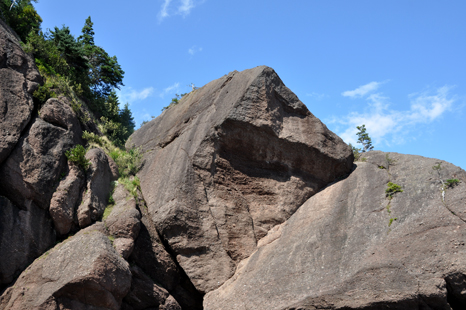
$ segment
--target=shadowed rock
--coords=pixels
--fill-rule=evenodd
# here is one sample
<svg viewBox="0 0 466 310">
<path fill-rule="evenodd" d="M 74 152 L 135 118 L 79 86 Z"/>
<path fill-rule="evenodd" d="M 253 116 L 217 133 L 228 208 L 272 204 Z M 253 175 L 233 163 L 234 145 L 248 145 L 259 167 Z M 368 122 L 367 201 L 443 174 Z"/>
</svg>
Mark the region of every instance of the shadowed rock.
<svg viewBox="0 0 466 310">
<path fill-rule="evenodd" d="M 346 179 L 328 187 L 308 200 L 281 228 L 281 235 L 274 241 L 261 247 L 239 266 L 234 276 L 218 289 L 205 295 L 204 309 L 371 309 L 466 309 L 466 245 L 465 188 L 466 172 L 449 163 L 424 157 L 374 151 L 364 154 L 368 162 L 358 162 L 356 170 Z M 455 178 L 461 180 L 460 184 L 444 191 L 445 200 L 442 199 L 442 181 Z M 391 200 L 386 193 L 389 181 L 401 186 L 402 192 L 393 193 Z M 432 169 L 440 163 L 441 170 Z"/>
<path fill-rule="evenodd" d="M 12 281 L 37 257 L 46 251 L 55 241 L 55 234 L 47 211 L 37 207 L 32 202 L 23 209 L 16 206 L 5 197 L 0 196 L 0 290 Z"/>
<path fill-rule="evenodd" d="M 349 147 L 338 137 L 327 129 L 282 82 L 273 69 L 263 66 L 241 72 L 233 72 L 185 96 L 178 105 L 172 107 L 131 136 L 128 146 L 142 147 L 145 163 L 140 175 L 142 192 L 149 209 L 149 214 L 181 266 L 199 291 L 207 292 L 219 286 L 233 274 L 237 262 L 249 256 L 255 249 L 258 240 L 267 234 L 270 228 L 285 221 L 307 199 L 328 183 L 350 171 L 352 164 L 352 153 Z"/>
<path fill-rule="evenodd" d="M 32 58 L 23 52 L 17 37 L 9 27 L 0 19 L 0 164 L 6 159 L 19 140 L 23 131 L 31 119 L 32 113 L 34 106 L 32 95 L 42 81 L 37 69 Z"/>
<path fill-rule="evenodd" d="M 124 296 L 129 292 L 131 283 L 131 274 L 128 263 L 117 254 L 108 238 L 100 232 L 101 228 L 95 226 L 82 231 L 73 237 L 59 244 L 39 258 L 20 275 L 14 286 L 8 288 L 0 298 L 0 309 L 14 310 L 19 309 L 109 309 L 116 310 L 120 309 L 121 302 Z"/>
</svg>

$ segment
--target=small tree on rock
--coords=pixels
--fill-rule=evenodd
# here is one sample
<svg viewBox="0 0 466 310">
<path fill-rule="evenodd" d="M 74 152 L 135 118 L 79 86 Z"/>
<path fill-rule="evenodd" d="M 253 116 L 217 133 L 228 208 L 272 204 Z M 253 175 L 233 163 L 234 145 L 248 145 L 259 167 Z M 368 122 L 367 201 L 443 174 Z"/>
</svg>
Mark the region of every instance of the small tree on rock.
<svg viewBox="0 0 466 310">
<path fill-rule="evenodd" d="M 360 143 L 363 145 L 362 152 L 364 152 L 372 150 L 373 148 L 372 144 L 371 139 L 366 131 L 366 128 L 364 124 L 361 126 L 357 126 L 356 128 L 360 131 L 357 133 L 358 139 L 358 143 Z"/>
</svg>

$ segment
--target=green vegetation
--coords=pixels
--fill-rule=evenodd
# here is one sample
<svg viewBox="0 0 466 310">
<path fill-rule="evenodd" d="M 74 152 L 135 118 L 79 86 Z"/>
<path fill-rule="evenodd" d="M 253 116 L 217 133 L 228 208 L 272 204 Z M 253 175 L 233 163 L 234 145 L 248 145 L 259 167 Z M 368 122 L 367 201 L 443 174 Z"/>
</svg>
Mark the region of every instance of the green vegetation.
<svg viewBox="0 0 466 310">
<path fill-rule="evenodd" d="M 386 191 L 385 189 L 386 195 L 386 196 L 390 198 L 391 199 L 395 193 L 399 192 L 403 192 L 402 187 L 394 183 L 390 182 L 388 182 L 387 187 Z"/>
<path fill-rule="evenodd" d="M 373 148 L 372 144 L 371 139 L 366 131 L 365 125 L 364 124 L 360 126 L 355 127 L 359 130 L 357 134 L 358 138 L 358 143 L 361 143 L 363 146 L 362 152 L 364 152 L 372 150 Z"/>
<path fill-rule="evenodd" d="M 90 163 L 88 159 L 85 158 L 86 149 L 81 145 L 76 145 L 75 147 L 65 152 L 66 158 L 67 156 L 68 161 L 80 167 L 85 170 L 89 167 Z"/>
<path fill-rule="evenodd" d="M 184 93 L 180 95 L 176 94 L 175 96 L 177 97 L 173 98 L 172 99 L 172 100 L 168 106 L 162 108 L 162 112 L 167 109 L 173 106 L 178 104 L 180 99 L 186 95 L 188 93 Z"/>
<path fill-rule="evenodd" d="M 459 183 L 459 179 L 447 179 L 445 183 L 446 186 L 449 187 L 453 188 L 455 186 Z"/>
<path fill-rule="evenodd" d="M 63 95 L 71 100 L 71 106 L 83 124 L 95 119 L 103 128 L 102 132 L 117 146 L 123 146 L 128 137 L 134 132 L 135 124 L 128 103 L 121 109 L 115 91 L 123 85 L 124 72 L 118 62 L 116 56 L 110 56 L 102 47 L 95 45 L 93 23 L 90 17 L 86 19 L 80 36 L 75 38 L 68 27 L 64 25 L 60 28 L 56 27 L 52 30 L 48 30 L 44 33 L 41 29 L 42 20 L 32 4 L 38 0 L 0 0 L 0 17 L 19 35 L 24 50 L 33 56 L 40 73 L 44 80 L 44 85 L 40 86 L 33 94 L 35 103 L 40 106 L 49 99 Z M 90 111 L 83 109 L 85 105 Z"/>
<path fill-rule="evenodd" d="M 393 221 L 397 220 L 399 218 L 390 218 L 389 221 L 388 227 L 390 227 L 392 225 Z"/>
</svg>

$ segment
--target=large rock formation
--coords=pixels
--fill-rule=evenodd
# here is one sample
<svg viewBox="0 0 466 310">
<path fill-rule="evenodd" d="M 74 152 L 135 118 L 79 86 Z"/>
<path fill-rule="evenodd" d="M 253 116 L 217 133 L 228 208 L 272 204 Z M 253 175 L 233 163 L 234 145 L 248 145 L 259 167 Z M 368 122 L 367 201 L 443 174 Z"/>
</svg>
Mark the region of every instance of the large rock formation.
<svg viewBox="0 0 466 310">
<path fill-rule="evenodd" d="M 19 140 L 23 131 L 31 119 L 34 106 L 32 95 L 42 81 L 32 58 L 24 53 L 19 43 L 19 39 L 9 27 L 0 19 L 0 164 L 6 159 Z"/>
<path fill-rule="evenodd" d="M 393 309 L 466 309 L 466 204 L 466 172 L 455 166 L 442 161 L 422 157 L 375 151 L 364 155 L 368 162 L 358 162 L 355 171 L 346 179 L 328 187 L 308 200 L 285 224 L 272 242 L 261 247 L 238 267 L 235 275 L 220 288 L 206 295 L 204 306 L 205 310 L 224 309 Z M 402 191 L 395 191 L 390 195 L 386 192 L 389 181 L 400 186 Z M 460 179 L 459 185 L 452 187 L 444 185 L 447 179 Z"/>
<path fill-rule="evenodd" d="M 258 240 L 267 234 L 268 230 L 289 218 L 303 202 L 328 183 L 348 173 L 352 166 L 352 153 L 350 148 L 338 137 L 327 129 L 282 82 L 273 69 L 263 66 L 241 72 L 233 72 L 183 97 L 179 104 L 170 108 L 159 117 L 143 127 L 130 137 L 129 146 L 141 147 L 144 153 L 145 164 L 140 174 L 142 192 L 148 206 L 150 216 L 172 253 L 195 286 L 201 292 L 207 292 L 216 288 L 232 276 L 237 263 L 251 254 L 255 249 Z"/>
<path fill-rule="evenodd" d="M 0 310 L 51 309 L 107 309 L 116 310 L 120 309 L 122 299 L 129 292 L 131 285 L 131 274 L 128 263 L 117 254 L 110 241 L 106 235 L 102 233 L 103 225 L 96 224 L 80 232 L 71 238 L 59 244 L 38 259 L 19 277 L 14 286 L 7 289 L 0 299 Z"/>
</svg>

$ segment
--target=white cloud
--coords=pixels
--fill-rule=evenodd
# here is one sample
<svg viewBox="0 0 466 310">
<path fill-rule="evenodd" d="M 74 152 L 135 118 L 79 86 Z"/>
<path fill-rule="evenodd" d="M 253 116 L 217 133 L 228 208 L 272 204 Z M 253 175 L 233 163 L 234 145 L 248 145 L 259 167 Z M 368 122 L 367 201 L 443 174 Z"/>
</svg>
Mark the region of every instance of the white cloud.
<svg viewBox="0 0 466 310">
<path fill-rule="evenodd" d="M 194 4 L 192 0 L 184 0 L 180 1 L 182 2 L 181 6 L 179 6 L 178 11 L 181 15 L 185 16 L 189 14 L 192 9 L 194 8 Z"/>
<path fill-rule="evenodd" d="M 202 47 L 199 47 L 199 48 L 195 46 L 194 46 L 190 48 L 189 47 L 188 52 L 189 54 L 193 55 L 198 52 L 201 52 L 203 50 Z"/>
<path fill-rule="evenodd" d="M 354 90 L 342 92 L 342 96 L 354 98 L 362 97 L 365 95 L 378 89 L 381 84 L 380 82 L 376 82 L 374 81 L 367 84 L 361 86 Z"/>
<path fill-rule="evenodd" d="M 305 95 L 316 99 L 317 100 L 321 100 L 325 97 L 327 96 L 324 94 L 317 93 L 315 92 L 311 92 L 313 93 L 308 93 Z"/>
<path fill-rule="evenodd" d="M 137 101 L 143 100 L 152 95 L 154 91 L 153 87 L 144 88 L 143 90 L 139 91 L 135 90 L 130 87 L 126 87 L 121 90 L 116 92 L 119 98 L 121 104 L 129 103 L 131 104 Z"/>
<path fill-rule="evenodd" d="M 168 11 L 168 7 L 170 4 L 172 0 L 164 0 L 164 3 L 163 3 L 160 11 L 158 15 L 159 21 L 161 21 L 165 18 L 169 16 Z"/>
<path fill-rule="evenodd" d="M 445 86 L 435 90 L 434 94 L 426 92 L 410 95 L 410 106 L 409 110 L 395 110 L 390 106 L 389 98 L 378 93 L 367 96 L 368 106 L 366 111 L 362 113 L 358 112 L 353 112 L 344 117 L 334 117 L 331 122 L 341 125 L 344 129 L 339 134 L 344 141 L 356 145 L 357 141 L 357 131 L 356 127 L 365 124 L 366 128 L 372 139 L 374 145 L 384 143 L 388 145 L 405 143 L 408 131 L 412 130 L 414 126 L 422 124 L 430 123 L 442 116 L 447 111 L 451 110 L 456 97 L 450 94 L 451 87 Z"/>
<path fill-rule="evenodd" d="M 179 90 L 180 83 L 178 82 L 177 82 L 172 85 L 165 88 L 159 95 L 162 98 L 164 98 L 165 95 L 169 93 L 175 92 Z"/>
<path fill-rule="evenodd" d="M 159 23 L 163 21 L 166 18 L 175 15 L 180 15 L 185 17 L 191 13 L 192 9 L 201 4 L 206 0 L 197 0 L 199 1 L 191 0 L 175 0 L 175 2 L 172 0 L 163 0 L 163 3 L 159 12 L 158 17 Z"/>
</svg>

